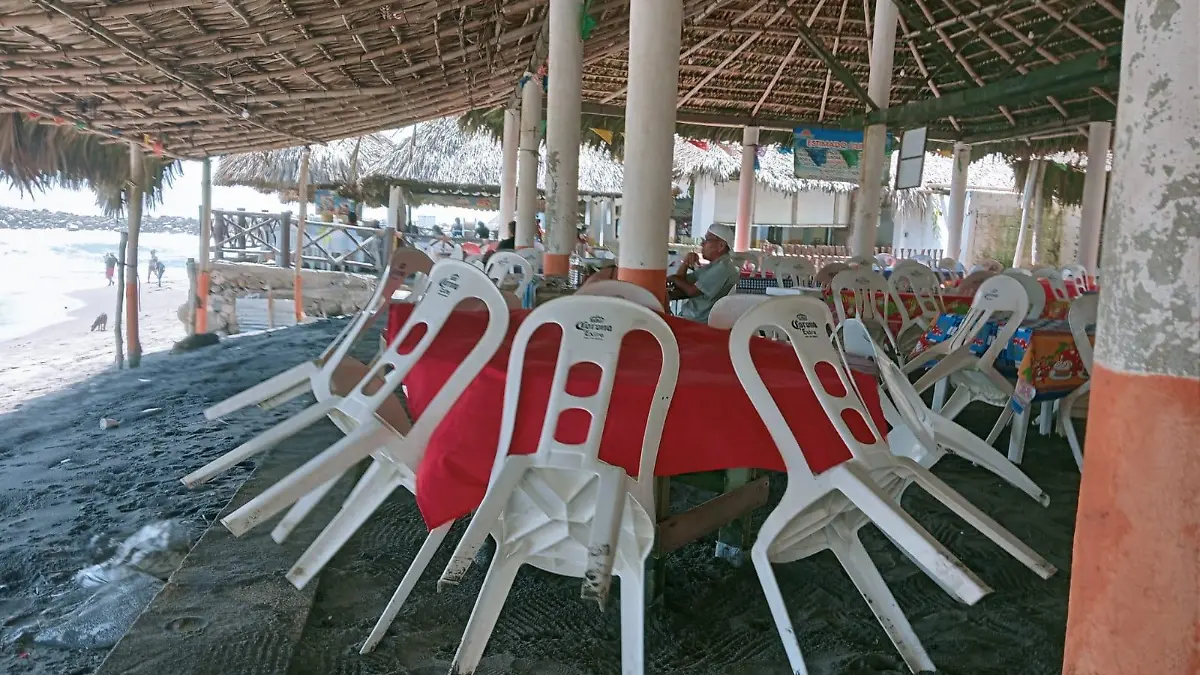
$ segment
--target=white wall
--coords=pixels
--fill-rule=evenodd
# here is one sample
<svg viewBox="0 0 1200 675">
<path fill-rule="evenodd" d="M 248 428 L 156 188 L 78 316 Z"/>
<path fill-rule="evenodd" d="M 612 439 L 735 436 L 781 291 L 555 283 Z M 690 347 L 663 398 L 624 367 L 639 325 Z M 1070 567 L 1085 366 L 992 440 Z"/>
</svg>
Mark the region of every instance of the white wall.
<svg viewBox="0 0 1200 675">
<path fill-rule="evenodd" d="M 948 231 L 946 220 L 946 214 L 948 207 L 948 197 L 942 196 L 938 200 L 936 209 L 932 209 L 923 216 L 919 214 L 892 214 L 893 226 L 893 234 L 892 245 L 894 249 L 945 249 Z"/>
<path fill-rule="evenodd" d="M 760 183 L 756 185 L 752 222 L 761 225 L 790 225 L 792 216 L 792 196 L 771 189 Z M 798 193 L 797 225 L 831 225 L 834 221 L 834 210 L 835 194 L 821 191 L 808 191 Z M 715 185 L 715 203 L 711 222 L 732 223 L 736 221 L 739 181 L 733 180 Z M 846 220 L 843 205 L 841 217 L 842 221 Z"/>
</svg>

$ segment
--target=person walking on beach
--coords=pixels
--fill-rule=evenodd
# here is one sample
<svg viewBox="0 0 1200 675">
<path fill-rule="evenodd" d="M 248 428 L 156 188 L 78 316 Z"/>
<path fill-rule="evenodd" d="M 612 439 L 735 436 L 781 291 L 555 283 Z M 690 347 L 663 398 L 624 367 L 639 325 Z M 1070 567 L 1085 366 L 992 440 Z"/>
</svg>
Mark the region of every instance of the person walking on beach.
<svg viewBox="0 0 1200 675">
<path fill-rule="evenodd" d="M 160 261 L 156 261 L 156 266 L 154 270 L 157 279 L 158 287 L 161 287 L 161 283 L 162 277 L 165 271 L 165 264 Z"/>
<path fill-rule="evenodd" d="M 106 254 L 105 259 L 105 272 L 109 287 L 110 286 L 114 285 L 114 278 L 115 268 L 118 261 L 115 255 L 111 252 Z"/>
</svg>

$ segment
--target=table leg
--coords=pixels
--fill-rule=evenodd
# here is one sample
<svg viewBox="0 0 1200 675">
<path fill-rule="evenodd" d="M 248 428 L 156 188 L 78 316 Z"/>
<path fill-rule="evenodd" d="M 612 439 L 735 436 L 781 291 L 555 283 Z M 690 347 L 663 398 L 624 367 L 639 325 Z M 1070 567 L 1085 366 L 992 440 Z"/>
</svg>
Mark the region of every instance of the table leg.
<svg viewBox="0 0 1200 675">
<path fill-rule="evenodd" d="M 752 533 L 751 528 L 752 515 L 748 514 L 721 528 L 718 534 L 718 541 L 715 548 L 715 556 L 726 560 L 736 567 L 740 567 L 744 561 L 744 553 L 751 544 Z M 728 469 L 724 475 L 724 492 L 728 493 L 747 484 L 755 478 L 753 469 Z"/>
<path fill-rule="evenodd" d="M 1032 402 L 1023 406 L 1022 411 L 1014 414 L 1011 425 L 1008 456 L 1009 460 L 1019 465 L 1023 459 L 1024 447 L 1027 429 L 1029 425 L 1030 411 L 1032 407 Z"/>
<path fill-rule="evenodd" d="M 652 554 L 647 561 L 646 574 L 646 603 L 648 607 L 660 603 L 662 599 L 665 586 L 665 555 L 661 550 L 658 537 L 656 532 L 656 543 Z M 667 477 L 656 477 L 654 485 L 656 518 L 660 521 L 670 513 L 670 491 L 671 479 Z"/>
<path fill-rule="evenodd" d="M 940 412 L 944 405 L 947 397 L 948 389 L 948 378 L 943 378 L 935 383 L 932 411 Z"/>
<path fill-rule="evenodd" d="M 1050 401 L 1045 401 L 1040 404 L 1039 429 L 1040 436 L 1050 436 L 1052 429 L 1052 424 L 1056 406 L 1056 402 Z"/>
</svg>

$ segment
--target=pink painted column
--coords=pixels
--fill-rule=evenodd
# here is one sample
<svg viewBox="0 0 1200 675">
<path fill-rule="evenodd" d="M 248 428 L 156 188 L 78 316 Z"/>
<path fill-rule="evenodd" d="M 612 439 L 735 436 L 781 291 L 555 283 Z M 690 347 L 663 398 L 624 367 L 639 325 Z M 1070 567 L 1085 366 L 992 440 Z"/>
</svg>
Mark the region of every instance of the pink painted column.
<svg viewBox="0 0 1200 675">
<path fill-rule="evenodd" d="M 1065 675 L 1194 675 L 1200 671 L 1200 83 L 1196 74 L 1200 58 L 1200 4 L 1194 1 L 1126 0 L 1112 193 L 1106 229 L 1099 319 L 1071 575 L 1071 592 L 1063 671 Z"/>
<path fill-rule="evenodd" d="M 753 224 L 753 209 L 756 186 L 755 164 L 759 141 L 759 127 L 745 127 L 743 133 L 741 164 L 741 168 L 739 176 L 739 194 L 735 230 L 735 238 L 734 251 L 743 252 L 749 250 L 750 236 L 750 229 Z"/>
</svg>

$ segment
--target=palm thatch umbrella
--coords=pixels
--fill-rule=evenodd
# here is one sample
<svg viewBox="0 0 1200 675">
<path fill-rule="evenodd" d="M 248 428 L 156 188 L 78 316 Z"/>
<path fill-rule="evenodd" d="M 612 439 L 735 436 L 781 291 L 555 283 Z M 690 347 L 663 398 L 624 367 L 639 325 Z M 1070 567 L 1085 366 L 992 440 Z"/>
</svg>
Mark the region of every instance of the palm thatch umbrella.
<svg viewBox="0 0 1200 675">
<path fill-rule="evenodd" d="M 97 205 L 105 215 L 116 217 L 123 212 L 125 205 L 125 186 L 130 173 L 128 145 L 113 142 L 91 134 L 81 133 L 70 127 L 39 122 L 19 113 L 0 114 L 0 179 L 24 193 L 35 193 L 55 186 L 71 189 L 87 188 L 95 192 Z M 162 159 L 148 154 L 145 159 L 147 183 L 144 195 L 146 209 L 161 203 L 164 189 L 182 172 L 179 161 Z"/>
<path fill-rule="evenodd" d="M 335 189 L 349 197 L 359 197 L 361 179 L 376 172 L 397 150 L 395 143 L 385 134 L 378 133 L 336 141 L 311 148 L 309 164 L 309 189 Z M 265 193 L 280 193 L 282 197 L 290 201 L 298 196 L 299 167 L 303 147 L 292 147 L 277 150 L 254 152 L 220 157 L 214 177 L 215 184 L 223 186 L 248 186 Z"/>
</svg>

